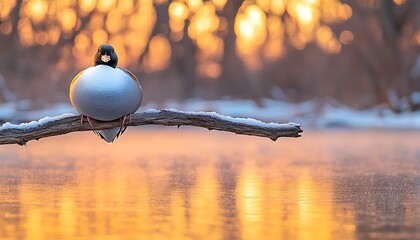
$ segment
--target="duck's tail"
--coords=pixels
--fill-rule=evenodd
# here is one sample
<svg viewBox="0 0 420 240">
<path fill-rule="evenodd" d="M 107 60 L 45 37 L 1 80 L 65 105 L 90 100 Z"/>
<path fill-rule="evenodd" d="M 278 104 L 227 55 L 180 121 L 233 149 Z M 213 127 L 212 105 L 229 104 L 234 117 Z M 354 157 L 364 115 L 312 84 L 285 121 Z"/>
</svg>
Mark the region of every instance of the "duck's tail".
<svg viewBox="0 0 420 240">
<path fill-rule="evenodd" d="M 121 135 L 123 134 L 126 129 L 126 127 L 121 128 L 119 127 L 110 129 L 102 130 L 97 130 L 93 131 L 93 132 L 106 142 L 111 143 L 117 138 Z"/>
</svg>

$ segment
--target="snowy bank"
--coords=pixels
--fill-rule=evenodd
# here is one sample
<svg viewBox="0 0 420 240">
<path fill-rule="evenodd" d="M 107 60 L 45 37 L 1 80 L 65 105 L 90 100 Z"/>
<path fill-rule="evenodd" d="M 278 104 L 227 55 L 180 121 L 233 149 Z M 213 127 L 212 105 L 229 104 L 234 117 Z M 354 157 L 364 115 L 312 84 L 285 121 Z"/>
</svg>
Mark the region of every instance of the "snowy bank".
<svg viewBox="0 0 420 240">
<path fill-rule="evenodd" d="M 152 102 L 147 103 L 140 108 L 139 112 L 152 108 L 163 109 L 161 108 L 174 109 L 182 111 L 207 112 L 216 112 L 222 115 L 243 119 L 250 118 L 259 119 L 265 122 L 299 122 L 305 129 L 312 128 L 379 128 L 402 129 L 420 129 L 420 112 L 405 112 L 396 114 L 382 106 L 379 106 L 371 109 L 360 111 L 353 109 L 338 103 L 333 100 L 329 100 L 323 103 L 322 107 L 314 100 L 298 103 L 269 99 L 262 100 L 258 106 L 253 100 L 235 100 L 229 99 L 215 100 L 191 99 L 183 102 L 171 101 L 167 101 L 161 104 L 157 104 Z M 12 103 L 0 105 L 0 120 L 4 122 L 8 121 L 13 123 L 26 122 L 40 119 L 49 116 L 55 116 L 67 113 L 76 114 L 73 108 L 70 104 L 63 103 L 50 106 L 48 109 L 38 110 L 16 110 L 16 104 Z"/>
</svg>

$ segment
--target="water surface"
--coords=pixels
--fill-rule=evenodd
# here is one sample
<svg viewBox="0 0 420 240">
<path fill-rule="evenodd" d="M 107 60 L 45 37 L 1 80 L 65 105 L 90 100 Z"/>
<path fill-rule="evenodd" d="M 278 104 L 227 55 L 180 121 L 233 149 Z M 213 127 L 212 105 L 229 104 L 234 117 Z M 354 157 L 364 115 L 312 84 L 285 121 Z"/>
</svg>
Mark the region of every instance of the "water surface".
<svg viewBox="0 0 420 240">
<path fill-rule="evenodd" d="M 12 146 L 0 146 L 0 239 L 286 239 L 420 239 L 420 133 L 405 131 L 305 131 L 301 139 L 280 139 L 276 142 L 265 139 L 197 129 L 149 128 L 132 128 L 113 145 L 105 144 L 92 133 L 77 133 L 30 142 L 26 147 Z"/>
</svg>

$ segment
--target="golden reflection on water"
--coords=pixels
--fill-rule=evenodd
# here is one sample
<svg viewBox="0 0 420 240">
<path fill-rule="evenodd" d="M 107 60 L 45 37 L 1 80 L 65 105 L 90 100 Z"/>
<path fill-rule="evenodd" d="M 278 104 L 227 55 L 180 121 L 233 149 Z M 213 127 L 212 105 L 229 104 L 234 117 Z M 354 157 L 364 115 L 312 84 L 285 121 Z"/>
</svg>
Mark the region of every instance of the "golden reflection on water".
<svg viewBox="0 0 420 240">
<path fill-rule="evenodd" d="M 366 134 L 362 133 L 306 133 L 302 139 L 280 139 L 277 143 L 264 139 L 200 130 L 169 130 L 140 128 L 128 132 L 113 145 L 103 143 L 92 133 L 76 133 L 29 143 L 27 147 L 7 146 L 0 147 L 0 239 L 73 239 L 77 238 L 96 239 L 311 239 L 356 239 L 363 235 L 358 231 L 358 223 L 371 224 L 373 229 L 383 222 L 369 222 L 371 216 L 364 216 L 365 212 L 380 211 L 382 199 L 398 205 L 395 212 L 386 211 L 377 217 L 395 220 L 404 227 L 414 226 L 420 220 L 416 215 L 420 210 L 409 179 L 420 171 L 415 160 L 419 153 L 418 134 L 404 133 L 402 146 L 395 146 L 395 133 Z M 387 184 L 395 182 L 396 186 L 408 190 L 393 192 L 389 195 L 356 195 L 363 190 L 377 186 L 361 182 L 357 189 L 353 185 L 352 176 L 372 176 L 372 172 L 377 175 L 390 177 Z M 387 149 L 406 159 L 397 171 L 394 160 L 385 158 L 389 153 L 369 153 L 370 159 L 358 158 L 359 154 L 373 147 Z M 357 142 L 346 142 L 346 137 L 361 136 Z M 369 161 L 369 166 L 360 168 L 361 161 Z M 362 204 L 365 199 L 373 202 L 371 207 Z M 357 159 L 349 163 L 344 156 Z M 381 231 L 371 233 L 381 237 Z M 392 200 L 395 195 L 399 200 Z M 398 204 L 405 204 L 402 209 Z"/>
</svg>

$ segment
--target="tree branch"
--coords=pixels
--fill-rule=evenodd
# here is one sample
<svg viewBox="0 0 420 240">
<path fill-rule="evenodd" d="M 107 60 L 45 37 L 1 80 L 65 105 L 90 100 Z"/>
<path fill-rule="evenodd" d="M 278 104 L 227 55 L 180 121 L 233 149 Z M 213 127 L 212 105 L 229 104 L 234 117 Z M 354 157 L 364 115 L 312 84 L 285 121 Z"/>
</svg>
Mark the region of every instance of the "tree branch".
<svg viewBox="0 0 420 240">
<path fill-rule="evenodd" d="M 293 123 L 282 124 L 274 123 L 264 123 L 255 119 L 235 118 L 225 116 L 212 112 L 185 112 L 171 109 L 159 110 L 152 109 L 141 113 L 133 114 L 131 123 L 127 126 L 152 125 L 176 126 L 187 125 L 206 128 L 210 130 L 215 130 L 231 132 L 239 134 L 246 135 L 265 137 L 275 141 L 280 137 L 300 137 L 301 129 L 299 124 Z M 38 140 L 45 137 L 60 135 L 78 131 L 98 130 L 119 127 L 121 123 L 119 120 L 105 122 L 101 122 L 92 128 L 89 124 L 80 122 L 80 117 L 72 114 L 64 114 L 56 117 L 47 117 L 37 121 L 17 125 L 6 123 L 0 128 L 0 144 L 15 144 L 24 145 L 31 140 Z"/>
</svg>

